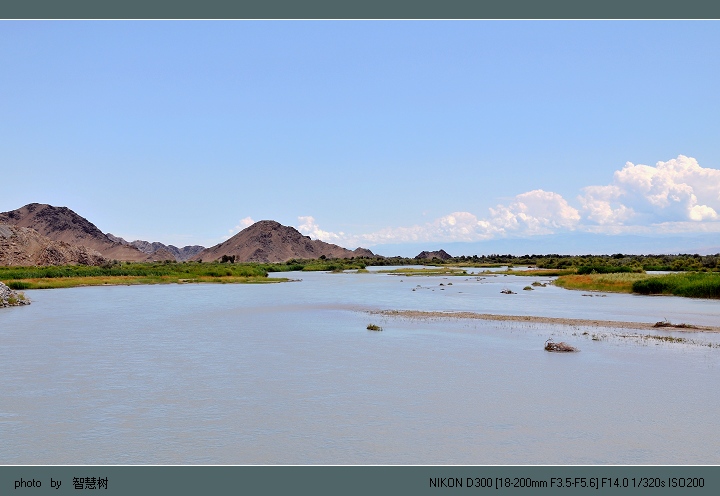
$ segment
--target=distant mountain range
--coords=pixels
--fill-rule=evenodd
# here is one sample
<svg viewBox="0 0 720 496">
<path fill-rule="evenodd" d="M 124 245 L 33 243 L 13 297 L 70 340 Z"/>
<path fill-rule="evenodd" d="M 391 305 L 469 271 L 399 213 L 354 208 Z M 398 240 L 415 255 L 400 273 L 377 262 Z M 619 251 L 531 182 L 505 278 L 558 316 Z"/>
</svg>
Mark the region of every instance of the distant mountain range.
<svg viewBox="0 0 720 496">
<path fill-rule="evenodd" d="M 68 208 L 32 203 L 15 210 L 0 213 L 0 265 L 54 265 L 71 263 L 97 265 L 113 260 L 132 261 L 194 260 L 207 262 L 220 260 L 224 257 L 239 262 L 284 262 L 293 259 L 372 257 L 374 253 L 365 247 L 351 250 L 305 236 L 295 229 L 271 220 L 263 220 L 248 227 L 224 242 L 209 248 L 197 245 L 180 248 L 156 242 L 137 240 L 130 242 L 110 234 L 103 233 L 97 226 Z M 523 238 L 498 239 L 472 243 L 444 243 L 446 248 L 456 255 L 493 254 L 552 254 L 571 255 L 624 253 L 629 254 L 671 254 L 688 253 L 711 254 L 720 252 L 720 242 L 716 233 L 649 237 L 628 235 L 614 236 L 578 232 L 573 233 Z M 434 257 L 445 259 L 451 257 L 445 250 L 427 251 L 419 244 L 381 245 L 383 251 L 394 251 L 393 255 L 409 257 L 420 251 L 416 258 L 430 260 Z"/>
<path fill-rule="evenodd" d="M 178 261 L 185 261 L 203 251 L 205 247 L 198 245 L 187 246 L 180 248 L 173 245 L 168 245 L 158 242 L 151 242 L 140 240 L 129 242 L 120 237 L 119 238 L 107 232 L 106 236 L 112 241 L 126 245 L 130 245 L 149 255 L 154 255 L 163 259 L 174 259 Z"/>
<path fill-rule="evenodd" d="M 363 248 L 350 250 L 304 236 L 292 227 L 284 226 L 274 221 L 260 221 L 250 226 L 226 241 L 207 249 L 199 245 L 187 246 L 181 248 L 156 242 L 137 240 L 130 242 L 110 234 L 105 234 L 91 222 L 66 207 L 57 207 L 45 204 L 32 203 L 18 209 L 0 213 L 0 265 L 51 265 L 71 263 L 98 265 L 112 260 L 131 261 L 195 260 L 202 261 L 217 261 L 226 256 L 238 262 L 284 262 L 291 259 L 338 258 L 348 258 L 362 256 L 374 256 L 371 251 Z"/>
</svg>

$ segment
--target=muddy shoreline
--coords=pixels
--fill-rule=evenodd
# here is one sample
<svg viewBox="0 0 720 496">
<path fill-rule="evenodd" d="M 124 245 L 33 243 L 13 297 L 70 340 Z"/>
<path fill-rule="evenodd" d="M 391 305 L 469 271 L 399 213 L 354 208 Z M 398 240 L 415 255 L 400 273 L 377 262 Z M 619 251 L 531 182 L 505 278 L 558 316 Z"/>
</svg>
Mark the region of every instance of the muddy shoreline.
<svg viewBox="0 0 720 496">
<path fill-rule="evenodd" d="M 516 322 L 550 324 L 568 326 L 578 326 L 604 328 L 650 330 L 658 330 L 662 329 L 671 331 L 694 332 L 720 332 L 720 326 L 709 326 L 693 325 L 689 323 L 673 323 L 677 325 L 686 324 L 681 327 L 666 326 L 662 327 L 656 327 L 655 322 L 650 323 L 588 319 L 578 319 L 534 316 L 504 315 L 467 312 L 449 312 L 406 310 L 373 310 L 368 313 L 389 317 L 397 317 L 415 319 L 469 319 Z"/>
</svg>

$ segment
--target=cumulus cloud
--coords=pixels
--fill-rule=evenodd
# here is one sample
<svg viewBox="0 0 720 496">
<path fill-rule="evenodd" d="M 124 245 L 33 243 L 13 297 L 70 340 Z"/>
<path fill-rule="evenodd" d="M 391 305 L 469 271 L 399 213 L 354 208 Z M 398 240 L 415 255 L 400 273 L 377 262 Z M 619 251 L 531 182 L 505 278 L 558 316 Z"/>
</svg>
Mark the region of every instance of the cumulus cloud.
<svg viewBox="0 0 720 496">
<path fill-rule="evenodd" d="M 336 233 L 322 230 L 311 216 L 299 217 L 301 232 L 314 238 L 350 247 L 412 242 L 477 241 L 506 236 L 529 236 L 576 230 L 610 234 L 633 233 L 665 234 L 695 232 L 720 232 L 720 170 L 701 167 L 695 159 L 681 155 L 674 159 L 651 166 L 628 163 L 614 173 L 610 184 L 586 186 L 576 198 L 578 209 L 557 193 L 539 189 L 519 194 L 509 202 L 489 209 L 487 216 L 479 217 L 470 212 L 454 212 L 426 223 L 409 226 L 389 227 L 370 233 L 352 235 L 341 232 Z"/>
<path fill-rule="evenodd" d="M 301 216 L 297 218 L 300 222 L 300 224 L 297 228 L 301 233 L 314 239 L 318 239 L 322 241 L 336 244 L 341 241 L 342 241 L 345 236 L 344 232 L 335 233 L 324 231 L 316 224 L 314 217 L 310 216 Z"/>
<path fill-rule="evenodd" d="M 508 234 L 530 235 L 551 233 L 559 229 L 574 229 L 580 219 L 578 211 L 567 203 L 558 193 L 535 190 L 517 196 L 509 206 L 498 205 L 495 209 L 490 209 L 490 218 L 482 219 L 469 212 L 454 212 L 427 223 L 412 226 L 390 227 L 370 233 L 355 235 L 328 232 L 320 229 L 313 217 L 299 217 L 300 224 L 297 230 L 311 237 L 350 247 L 398 243 L 431 242 L 468 242 L 484 240 Z"/>
<path fill-rule="evenodd" d="M 622 224 L 635 215 L 634 209 L 620 203 L 620 198 L 623 193 L 622 189 L 617 186 L 608 185 L 610 186 L 590 186 L 583 189 L 585 194 L 578 197 L 580 203 L 587 219 L 600 225 L 615 225 Z"/>
<path fill-rule="evenodd" d="M 346 246 L 351 247 L 408 242 L 419 242 L 440 240 L 463 241 L 472 241 L 491 238 L 497 231 L 488 221 L 478 219 L 475 215 L 468 212 L 454 212 L 426 224 L 410 226 L 390 227 L 369 233 L 352 235 L 341 232 L 335 233 L 322 230 L 316 223 L 314 218 L 309 216 L 298 217 L 299 223 L 298 228 L 300 232 L 313 238 Z"/>
<path fill-rule="evenodd" d="M 623 169 L 615 172 L 612 184 L 605 186 L 590 186 L 583 189 L 583 193 L 578 199 L 588 220 L 600 225 L 624 225 L 628 224 L 645 225 L 673 222 L 692 221 L 698 222 L 718 219 L 717 209 L 720 209 L 720 170 L 701 167 L 695 159 L 681 155 L 677 158 L 664 162 L 659 162 L 654 166 L 626 163 Z"/>
<path fill-rule="evenodd" d="M 569 205 L 567 201 L 559 194 L 542 190 L 534 190 L 516 196 L 514 201 L 508 206 L 499 205 L 495 208 L 490 209 L 491 217 L 490 221 L 501 232 L 521 232 L 528 235 L 543 234 L 548 234 L 560 229 L 574 229 L 580 220 L 580 215 L 578 210 Z"/>
</svg>

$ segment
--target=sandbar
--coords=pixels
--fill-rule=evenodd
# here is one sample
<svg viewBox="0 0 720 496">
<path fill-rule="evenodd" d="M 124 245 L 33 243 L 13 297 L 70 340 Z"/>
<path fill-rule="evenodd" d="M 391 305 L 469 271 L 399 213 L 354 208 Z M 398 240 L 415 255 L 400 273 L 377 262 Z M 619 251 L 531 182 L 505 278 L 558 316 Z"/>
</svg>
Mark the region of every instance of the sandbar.
<svg viewBox="0 0 720 496">
<path fill-rule="evenodd" d="M 517 322 L 547 324 L 570 326 L 581 326 L 605 328 L 614 328 L 648 330 L 658 330 L 663 329 L 675 331 L 698 332 L 720 332 L 720 327 L 716 326 L 695 325 L 687 323 L 675 324 L 680 327 L 671 326 L 657 327 L 655 322 L 651 323 L 637 322 L 566 318 L 518 315 L 505 315 L 469 312 L 450 312 L 406 310 L 372 310 L 368 313 L 390 317 L 398 317 L 414 319 L 440 319 L 444 318 L 459 319 L 472 319 Z"/>
</svg>

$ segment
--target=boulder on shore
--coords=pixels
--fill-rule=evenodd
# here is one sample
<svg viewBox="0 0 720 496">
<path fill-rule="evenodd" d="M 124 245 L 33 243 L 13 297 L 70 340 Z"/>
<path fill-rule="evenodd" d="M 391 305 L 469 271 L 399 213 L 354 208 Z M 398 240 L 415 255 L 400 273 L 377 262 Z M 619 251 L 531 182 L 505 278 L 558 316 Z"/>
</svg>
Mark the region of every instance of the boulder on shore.
<svg viewBox="0 0 720 496">
<path fill-rule="evenodd" d="M 11 289 L 6 285 L 0 281 L 0 307 L 17 306 L 31 304 L 30 300 L 22 293 L 15 291 Z"/>
</svg>

